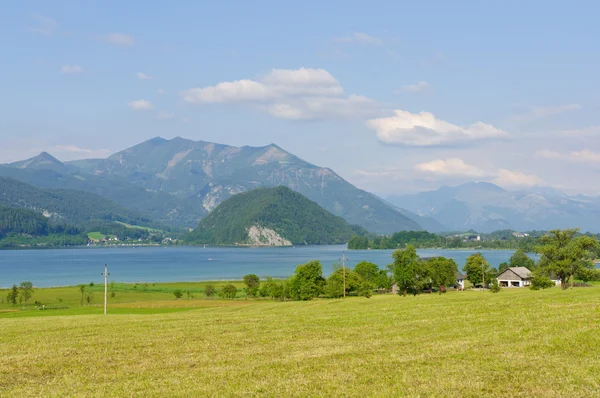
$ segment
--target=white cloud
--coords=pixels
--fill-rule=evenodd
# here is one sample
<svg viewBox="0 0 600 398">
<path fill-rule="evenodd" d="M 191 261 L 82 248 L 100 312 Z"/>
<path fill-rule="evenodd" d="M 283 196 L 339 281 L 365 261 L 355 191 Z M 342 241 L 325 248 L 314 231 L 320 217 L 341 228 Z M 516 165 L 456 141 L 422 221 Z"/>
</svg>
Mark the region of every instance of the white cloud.
<svg viewBox="0 0 600 398">
<path fill-rule="evenodd" d="M 571 152 L 571 156 L 579 161 L 584 162 L 600 162 L 600 153 L 598 152 L 594 152 L 587 149 L 583 149 L 585 150 Z"/>
<path fill-rule="evenodd" d="M 432 113 L 422 112 L 415 114 L 401 110 L 396 110 L 394 116 L 372 119 L 367 122 L 367 126 L 376 131 L 378 137 L 383 143 L 413 146 L 433 146 L 453 144 L 488 139 L 495 139 L 507 137 L 508 133 L 489 124 L 477 122 L 465 127 L 461 127 L 436 118 Z"/>
<path fill-rule="evenodd" d="M 30 32 L 38 33 L 47 36 L 51 35 L 58 29 L 59 25 L 55 20 L 49 17 L 44 16 L 40 14 L 34 14 L 33 18 L 36 22 L 36 26 L 29 27 Z"/>
<path fill-rule="evenodd" d="M 83 68 L 81 66 L 77 65 L 63 65 L 61 68 L 61 72 L 64 74 L 79 74 L 83 72 Z"/>
<path fill-rule="evenodd" d="M 569 136 L 583 136 L 596 135 L 600 135 L 600 126 L 596 125 L 594 125 L 579 129 L 565 130 L 564 130 L 560 132 L 561 134 Z"/>
<path fill-rule="evenodd" d="M 135 39 L 131 36 L 125 34 L 119 33 L 109 33 L 111 34 L 103 35 L 98 37 L 100 40 L 114 45 L 126 47 L 133 46 L 135 43 Z"/>
<path fill-rule="evenodd" d="M 135 110 L 150 110 L 154 109 L 154 107 L 151 102 L 141 99 L 142 100 L 137 100 L 129 102 L 128 105 L 131 108 Z"/>
<path fill-rule="evenodd" d="M 517 122 L 528 122 L 549 117 L 557 115 L 564 113 L 578 110 L 582 108 L 582 106 L 578 104 L 563 104 L 565 105 L 542 106 L 527 106 L 528 110 L 527 112 L 514 116 L 513 120 Z"/>
<path fill-rule="evenodd" d="M 164 119 L 162 120 L 171 119 L 175 118 L 175 114 L 174 113 L 164 112 L 159 112 L 156 117 L 159 119 Z"/>
<path fill-rule="evenodd" d="M 509 186 L 534 186 L 547 185 L 541 178 L 537 176 L 532 174 L 528 174 L 518 171 L 513 171 L 505 169 L 499 169 L 496 177 L 493 182 L 504 187 Z"/>
<path fill-rule="evenodd" d="M 369 45 L 374 46 L 381 46 L 385 43 L 381 38 L 369 35 L 365 33 L 361 32 L 356 32 L 349 36 L 335 38 L 333 42 L 344 43 L 353 43 Z"/>
<path fill-rule="evenodd" d="M 560 153 L 552 150 L 544 149 L 536 152 L 536 156 L 543 158 L 550 159 L 557 159 L 564 160 L 572 162 L 589 163 L 593 163 L 600 162 L 600 152 L 595 152 L 588 149 L 584 149 L 579 151 L 574 151 L 567 153 Z"/>
<path fill-rule="evenodd" d="M 420 163 L 415 166 L 415 170 L 419 172 L 426 173 L 449 176 L 478 177 L 482 177 L 486 175 L 485 171 L 475 166 L 467 164 L 461 158 L 451 158 L 447 159 L 438 159 L 428 162 Z"/>
<path fill-rule="evenodd" d="M 257 81 L 248 79 L 219 83 L 214 86 L 188 89 L 182 93 L 183 100 L 189 103 L 204 104 L 212 103 L 229 104 L 233 103 L 249 105 L 280 118 L 296 120 L 318 119 L 332 117 L 341 117 L 360 116 L 367 117 L 379 114 L 380 110 L 376 101 L 357 95 L 343 96 L 344 90 L 335 78 L 324 69 L 301 68 L 296 70 L 286 69 L 275 69 Z"/>
<path fill-rule="evenodd" d="M 152 80 L 153 78 L 153 77 L 147 74 L 142 72 L 138 72 L 136 75 L 137 78 L 141 80 Z"/>
<path fill-rule="evenodd" d="M 167 92 L 163 89 L 158 89 L 157 92 L 159 95 L 162 95 L 166 93 Z"/>
<path fill-rule="evenodd" d="M 427 82 L 423 81 L 419 81 L 419 82 L 415 84 L 402 86 L 399 91 L 404 92 L 417 93 L 425 91 L 429 88 L 429 84 Z"/>
</svg>

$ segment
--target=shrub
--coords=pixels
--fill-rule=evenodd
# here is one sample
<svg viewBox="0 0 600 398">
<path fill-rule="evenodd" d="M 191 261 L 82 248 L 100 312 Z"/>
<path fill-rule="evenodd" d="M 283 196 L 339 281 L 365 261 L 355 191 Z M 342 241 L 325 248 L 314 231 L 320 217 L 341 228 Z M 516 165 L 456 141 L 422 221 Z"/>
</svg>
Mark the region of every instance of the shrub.
<svg viewBox="0 0 600 398">
<path fill-rule="evenodd" d="M 492 281 L 490 285 L 490 291 L 493 293 L 497 293 L 501 291 L 502 290 L 499 284 L 497 279 L 493 278 Z"/>
<path fill-rule="evenodd" d="M 225 298 L 232 299 L 236 297 L 238 289 L 232 284 L 227 284 L 229 285 L 224 285 L 221 292 L 221 296 Z"/>
<path fill-rule="evenodd" d="M 533 290 L 537 290 L 550 288 L 555 286 L 555 284 L 549 277 L 542 275 L 535 275 L 531 280 L 531 284 L 530 288 Z"/>
<path fill-rule="evenodd" d="M 176 299 L 180 299 L 183 295 L 183 294 L 182 290 L 178 289 L 177 289 L 173 291 L 173 293 Z"/>
<path fill-rule="evenodd" d="M 204 293 L 207 298 L 211 298 L 214 297 L 215 293 L 215 289 L 213 285 L 211 284 L 207 285 L 206 285 Z"/>
</svg>

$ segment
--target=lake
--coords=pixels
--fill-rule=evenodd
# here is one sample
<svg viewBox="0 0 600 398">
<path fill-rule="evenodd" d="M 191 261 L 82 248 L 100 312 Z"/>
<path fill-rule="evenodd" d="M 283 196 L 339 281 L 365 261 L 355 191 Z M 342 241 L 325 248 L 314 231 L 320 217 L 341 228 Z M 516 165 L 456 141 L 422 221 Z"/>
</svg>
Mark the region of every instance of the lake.
<svg viewBox="0 0 600 398">
<path fill-rule="evenodd" d="M 121 282 L 155 282 L 241 279 L 244 274 L 253 273 L 260 276 L 287 277 L 293 273 L 297 265 L 312 260 L 321 260 L 325 276 L 331 274 L 333 264 L 340 263 L 344 245 L 334 246 L 305 246 L 278 248 L 170 247 L 94 248 L 57 249 L 51 250 L 10 250 L 0 251 L 0 287 L 8 287 L 23 281 L 30 281 L 38 287 L 62 286 L 93 282 L 103 283 L 102 275 L 104 263 L 109 265 L 110 280 Z M 346 251 L 347 266 L 351 267 L 364 260 L 376 263 L 382 269 L 392 262 L 392 250 Z M 461 270 L 467 257 L 476 251 L 468 250 L 445 250 L 423 249 L 417 251 L 421 257 L 443 256 L 455 259 Z M 483 254 L 493 267 L 509 259 L 513 252 L 508 250 L 482 250 Z"/>
</svg>

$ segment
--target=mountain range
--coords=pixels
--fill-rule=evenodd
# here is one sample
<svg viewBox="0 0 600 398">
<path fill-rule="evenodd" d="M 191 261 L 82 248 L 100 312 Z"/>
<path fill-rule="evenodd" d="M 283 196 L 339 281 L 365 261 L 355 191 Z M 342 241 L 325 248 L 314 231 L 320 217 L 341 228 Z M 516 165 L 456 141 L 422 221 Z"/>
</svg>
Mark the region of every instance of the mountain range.
<svg viewBox="0 0 600 398">
<path fill-rule="evenodd" d="M 330 169 L 311 164 L 273 144 L 261 147 L 237 147 L 214 143 L 176 138 L 168 140 L 158 137 L 141 143 L 104 159 L 90 159 L 62 162 L 45 152 L 33 158 L 0 166 L 0 176 L 11 178 L 39 188 L 81 191 L 104 198 L 120 209 L 121 217 L 125 208 L 133 218 L 147 218 L 155 223 L 191 229 L 220 203 L 236 194 L 262 187 L 285 186 L 300 193 L 335 215 L 344 218 L 349 224 L 358 225 L 373 233 L 386 234 L 404 230 L 426 230 L 433 232 L 475 230 L 481 232 L 510 229 L 523 231 L 573 227 L 592 232 L 600 232 L 600 198 L 581 195 L 573 196 L 548 188 L 509 191 L 490 183 L 473 182 L 416 194 L 388 197 L 384 199 L 356 187 Z"/>
<path fill-rule="evenodd" d="M 351 224 L 359 225 L 371 232 L 388 234 L 400 230 L 422 230 L 421 222 L 435 224 L 435 222 L 398 208 L 372 194 L 357 188 L 329 169 L 313 165 L 272 144 L 264 147 L 237 147 L 213 143 L 176 138 L 170 140 L 154 138 L 106 158 L 61 162 L 46 152 L 30 159 L 0 166 L 0 176 L 10 177 L 38 187 L 80 190 L 104 197 L 123 207 L 136 210 L 162 223 L 192 228 L 220 203 L 235 194 L 261 187 L 285 186 L 304 195 L 335 215 L 342 217 Z"/>
<path fill-rule="evenodd" d="M 485 182 L 471 182 L 454 187 L 445 186 L 433 191 L 422 192 L 417 194 L 391 197 L 386 198 L 389 202 L 420 215 L 433 218 L 452 231 L 463 231 L 471 229 L 480 232 L 492 232 L 498 230 L 509 229 L 521 231 L 544 230 L 559 228 L 579 228 L 583 231 L 600 232 L 600 197 L 580 195 L 568 195 L 558 190 L 549 188 L 533 188 L 529 190 L 508 191 L 496 185 Z"/>
</svg>

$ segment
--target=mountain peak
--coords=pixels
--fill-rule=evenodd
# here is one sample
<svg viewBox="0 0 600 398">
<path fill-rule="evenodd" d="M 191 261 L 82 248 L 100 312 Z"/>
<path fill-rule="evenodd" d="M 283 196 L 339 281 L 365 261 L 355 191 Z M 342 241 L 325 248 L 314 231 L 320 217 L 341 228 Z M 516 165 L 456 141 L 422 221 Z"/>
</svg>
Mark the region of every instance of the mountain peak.
<svg viewBox="0 0 600 398">
<path fill-rule="evenodd" d="M 49 170 L 61 171 L 65 168 L 64 164 L 53 156 L 48 153 L 44 151 L 34 157 L 21 161 L 15 162 L 8 165 L 11 167 L 22 169 Z"/>
<path fill-rule="evenodd" d="M 468 182 L 455 187 L 457 189 L 461 189 L 465 188 L 496 192 L 506 192 L 506 190 L 497 185 L 494 184 L 489 182 L 479 181 L 471 181 L 473 182 Z"/>
</svg>

